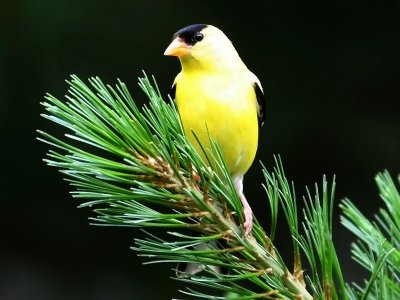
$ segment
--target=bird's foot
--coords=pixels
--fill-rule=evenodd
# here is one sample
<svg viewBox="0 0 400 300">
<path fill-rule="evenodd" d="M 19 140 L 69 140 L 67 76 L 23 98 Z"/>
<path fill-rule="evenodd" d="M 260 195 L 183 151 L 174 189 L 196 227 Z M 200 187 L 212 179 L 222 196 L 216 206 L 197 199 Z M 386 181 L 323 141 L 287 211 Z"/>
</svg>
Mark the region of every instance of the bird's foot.
<svg viewBox="0 0 400 300">
<path fill-rule="evenodd" d="M 249 236 L 251 233 L 253 226 L 253 215 L 252 210 L 245 197 L 243 193 L 242 192 L 239 196 L 243 206 L 243 213 L 245 218 L 245 222 L 243 224 L 244 229 L 245 233 L 245 237 Z"/>
<path fill-rule="evenodd" d="M 234 184 L 239 197 L 243 206 L 243 212 L 245 219 L 243 225 L 244 229 L 245 237 L 248 237 L 250 235 L 253 228 L 253 215 L 252 210 L 243 192 L 243 175 L 238 175 L 240 176 L 234 176 L 233 179 Z"/>
<path fill-rule="evenodd" d="M 243 225 L 245 230 L 245 235 L 246 237 L 249 236 L 252 230 L 253 226 L 253 215 L 251 210 L 249 211 L 244 211 L 245 217 L 245 221 Z"/>
</svg>

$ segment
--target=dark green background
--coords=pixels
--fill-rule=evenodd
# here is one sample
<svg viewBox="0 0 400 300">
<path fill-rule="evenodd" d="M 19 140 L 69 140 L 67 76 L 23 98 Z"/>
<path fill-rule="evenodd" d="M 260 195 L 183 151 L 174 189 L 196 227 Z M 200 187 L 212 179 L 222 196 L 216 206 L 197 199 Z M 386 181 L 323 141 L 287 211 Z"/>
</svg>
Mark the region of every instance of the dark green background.
<svg viewBox="0 0 400 300">
<path fill-rule="evenodd" d="M 179 68 L 178 60 L 162 55 L 174 32 L 184 26 L 193 23 L 209 23 L 218 26 L 230 37 L 244 61 L 263 83 L 267 99 L 267 121 L 261 132 L 258 158 L 271 168 L 273 154 L 281 154 L 289 178 L 295 181 L 299 196 L 303 193 L 305 184 L 311 186 L 325 174 L 330 178 L 337 174 L 337 200 L 349 196 L 370 216 L 381 206 L 372 177 L 385 167 L 395 175 L 400 171 L 400 123 L 398 105 L 400 98 L 399 17 L 400 1 L 243 1 L 236 4 L 232 1 L 87 1 L 79 0 L 61 1 L 32 0 L 27 1 L 12 1 L 0 4 L 0 83 L 1 157 L 2 163 L 0 233 L 0 300 L 34 299 L 115 299 L 168 299 L 179 296 L 177 289 L 185 287 L 167 278 L 173 274 L 168 265 L 141 266 L 142 260 L 129 249 L 134 237 L 142 236 L 138 230 L 94 227 L 88 225 L 89 210 L 76 209 L 77 203 L 68 196 L 69 188 L 56 170 L 45 166 L 41 161 L 48 147 L 35 140 L 35 129 L 64 133 L 58 126 L 38 117 L 43 110 L 39 104 L 46 91 L 61 97 L 66 93 L 67 86 L 64 81 L 70 74 L 76 74 L 82 78 L 97 75 L 109 83 L 115 83 L 117 77 L 125 81 L 139 102 L 145 99 L 135 83 L 142 69 L 156 76 L 162 91 L 166 94 Z M 260 166 L 256 162 L 246 177 L 245 190 L 258 218 L 268 227 L 268 206 L 261 184 Z M 349 246 L 353 237 L 344 230 L 335 215 L 335 235 L 346 278 L 360 281 L 362 270 L 349 260 Z M 280 249 L 290 250 L 286 231 L 282 230 L 277 238 Z"/>
</svg>

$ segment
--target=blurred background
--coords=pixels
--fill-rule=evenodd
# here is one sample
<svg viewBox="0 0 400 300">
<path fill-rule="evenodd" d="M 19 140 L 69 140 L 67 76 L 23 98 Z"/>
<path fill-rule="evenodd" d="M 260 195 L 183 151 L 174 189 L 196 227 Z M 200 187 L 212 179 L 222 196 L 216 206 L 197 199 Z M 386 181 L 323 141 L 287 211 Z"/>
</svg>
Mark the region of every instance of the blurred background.
<svg viewBox="0 0 400 300">
<path fill-rule="evenodd" d="M 97 75 L 108 83 L 114 84 L 118 77 L 126 83 L 136 99 L 142 104 L 146 99 L 135 84 L 143 69 L 149 74 L 154 74 L 165 95 L 180 68 L 178 60 L 162 55 L 174 32 L 187 25 L 195 23 L 209 23 L 221 28 L 233 42 L 245 63 L 261 79 L 267 98 L 267 121 L 261 132 L 258 156 L 270 169 L 273 165 L 273 154 L 281 154 L 288 178 L 295 182 L 299 200 L 307 185 L 311 187 L 326 174 L 330 180 L 335 173 L 337 177 L 336 205 L 344 197 L 350 197 L 366 215 L 372 216 L 381 205 L 374 181 L 377 172 L 387 168 L 394 177 L 400 172 L 400 121 L 398 107 L 400 96 L 400 57 L 399 53 L 400 1 L 245 1 L 236 3 L 232 1 L 117 1 L 91 0 L 83 1 L 16 0 L 3 2 L 0 6 L 0 106 L 2 171 L 0 213 L 0 300 L 33 299 L 83 299 L 87 300 L 168 299 L 181 296 L 177 291 L 185 286 L 169 279 L 173 274 L 170 265 L 142 266 L 143 260 L 128 248 L 134 244 L 133 239 L 143 235 L 137 230 L 88 226 L 90 210 L 76 208 L 78 203 L 69 196 L 69 187 L 56 170 L 45 166 L 42 160 L 49 147 L 36 141 L 36 128 L 62 134 L 64 130 L 38 116 L 43 110 L 39 103 L 47 91 L 61 98 L 67 91 L 66 77 L 75 73 L 83 79 Z M 263 189 L 260 166 L 256 161 L 245 179 L 245 192 L 258 218 L 268 227 L 268 206 Z M 353 237 L 339 224 L 339 210 L 336 208 L 334 235 L 347 280 L 360 282 L 364 272 L 350 260 L 349 248 Z M 278 248 L 290 249 L 285 226 L 278 235 Z"/>
</svg>

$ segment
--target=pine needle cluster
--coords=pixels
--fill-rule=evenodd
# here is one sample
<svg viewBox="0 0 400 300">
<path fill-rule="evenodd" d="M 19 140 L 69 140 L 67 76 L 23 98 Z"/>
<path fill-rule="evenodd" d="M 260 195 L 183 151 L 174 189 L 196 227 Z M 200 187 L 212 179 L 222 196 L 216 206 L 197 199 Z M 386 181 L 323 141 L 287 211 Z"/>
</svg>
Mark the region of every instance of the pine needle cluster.
<svg viewBox="0 0 400 300">
<path fill-rule="evenodd" d="M 242 205 L 225 164 L 222 152 L 217 142 L 210 139 L 211 149 L 203 149 L 206 159 L 202 159 L 185 137 L 179 115 L 173 102 L 163 100 L 157 86 L 146 77 L 139 79 L 139 85 L 150 102 L 141 109 L 137 106 L 124 83 L 120 82 L 114 87 L 105 84 L 98 78 L 91 78 L 87 84 L 74 75 L 68 82 L 70 89 L 64 102 L 49 94 L 42 104 L 46 111 L 42 116 L 63 127 L 67 132 L 64 137 L 56 137 L 44 131 L 38 131 L 40 140 L 52 146 L 44 162 L 57 168 L 71 185 L 73 197 L 81 201 L 81 207 L 92 207 L 95 215 L 91 220 L 96 225 L 126 226 L 146 229 L 146 239 L 136 239 L 134 249 L 150 263 L 196 263 L 204 269 L 196 275 L 176 270 L 176 279 L 186 283 L 188 288 L 180 292 L 197 299 L 399 299 L 400 253 L 400 196 L 388 173 L 378 174 L 377 181 L 386 209 L 381 210 L 375 222 L 370 221 L 347 199 L 341 204 L 343 211 L 342 223 L 359 238 L 352 248 L 353 258 L 372 274 L 363 287 L 345 283 L 332 237 L 332 230 L 335 182 L 330 184 L 323 177 L 321 188 L 317 186 L 302 199 L 306 205 L 304 211 L 298 211 L 294 184 L 287 181 L 280 157 L 275 158 L 275 167 L 271 172 L 263 166 L 266 196 L 270 209 L 270 228 L 267 234 L 256 219 L 251 235 L 245 237 L 242 226 L 244 219 Z M 291 264 L 284 261 L 275 245 L 278 216 L 282 210 L 288 224 L 294 251 Z M 150 228 L 162 228 L 168 232 L 168 240 L 159 236 Z"/>
</svg>

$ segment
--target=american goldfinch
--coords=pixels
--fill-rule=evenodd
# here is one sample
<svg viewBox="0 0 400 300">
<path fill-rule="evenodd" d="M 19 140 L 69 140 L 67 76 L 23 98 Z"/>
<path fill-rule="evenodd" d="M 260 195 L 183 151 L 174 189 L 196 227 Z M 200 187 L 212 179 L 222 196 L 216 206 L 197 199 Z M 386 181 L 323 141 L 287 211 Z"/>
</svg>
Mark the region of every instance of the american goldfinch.
<svg viewBox="0 0 400 300">
<path fill-rule="evenodd" d="M 204 148 L 209 148 L 209 136 L 218 140 L 237 191 L 242 203 L 245 220 L 243 225 L 245 235 L 250 235 L 253 224 L 253 216 L 252 211 L 243 193 L 243 177 L 250 167 L 255 157 L 258 144 L 258 135 L 259 127 L 264 123 L 264 109 L 265 105 L 262 87 L 257 77 L 247 69 L 231 42 L 223 32 L 214 26 L 203 24 L 197 24 L 188 26 L 176 32 L 171 43 L 165 51 L 164 55 L 179 57 L 182 69 L 175 79 L 171 92 L 171 96 L 176 102 L 186 135 L 199 154 L 204 157 L 204 154 L 193 133 L 194 132 Z"/>
</svg>

